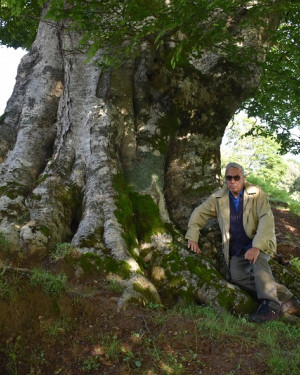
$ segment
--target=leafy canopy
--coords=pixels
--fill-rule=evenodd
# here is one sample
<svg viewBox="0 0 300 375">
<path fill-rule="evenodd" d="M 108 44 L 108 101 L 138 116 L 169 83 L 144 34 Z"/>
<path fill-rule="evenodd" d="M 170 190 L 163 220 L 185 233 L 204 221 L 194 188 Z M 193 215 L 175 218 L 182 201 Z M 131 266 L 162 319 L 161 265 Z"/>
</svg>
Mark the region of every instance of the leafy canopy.
<svg viewBox="0 0 300 375">
<path fill-rule="evenodd" d="M 29 1 L 7 0 L 1 0 L 0 15 L 0 44 L 15 48 L 21 47 L 27 49 L 29 49 L 35 38 L 41 14 L 41 6 L 44 1 L 35 0 Z"/>
<path fill-rule="evenodd" d="M 208 50 L 222 55 L 226 61 L 234 64 L 238 68 L 252 61 L 261 66 L 262 76 L 261 85 L 251 99 L 243 105 L 251 115 L 266 120 L 266 125 L 251 131 L 260 133 L 265 136 L 274 132 L 281 143 L 282 151 L 299 152 L 300 140 L 291 138 L 289 131 L 300 123 L 299 82 L 299 46 L 300 2 L 292 0 L 261 0 L 255 1 L 241 0 L 68 0 L 52 0 L 46 17 L 58 21 L 64 22 L 65 27 L 82 34 L 82 48 L 87 48 L 87 53 L 90 58 L 101 48 L 107 52 L 102 64 L 112 64 L 121 63 L 126 57 L 138 55 L 142 43 L 149 43 L 156 49 L 164 49 L 165 65 L 170 68 L 187 64 L 194 58 L 200 58 L 203 51 Z M 0 43 L 8 46 L 29 48 L 34 39 L 37 29 L 42 7 L 46 0 L 1 0 L 1 14 Z M 265 28 L 265 39 L 270 43 L 262 44 L 260 51 L 244 44 L 242 30 Z M 263 62 L 259 57 L 265 52 L 269 45 L 273 46 L 267 51 L 267 59 Z M 275 20 L 280 19 L 280 23 L 268 23 L 270 13 Z"/>
</svg>

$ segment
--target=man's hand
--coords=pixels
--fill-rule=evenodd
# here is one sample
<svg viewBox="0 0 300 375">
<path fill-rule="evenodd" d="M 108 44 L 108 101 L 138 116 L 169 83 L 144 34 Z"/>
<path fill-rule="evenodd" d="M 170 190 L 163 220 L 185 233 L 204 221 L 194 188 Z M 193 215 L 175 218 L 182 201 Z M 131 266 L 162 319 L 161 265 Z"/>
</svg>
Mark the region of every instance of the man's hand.
<svg viewBox="0 0 300 375">
<path fill-rule="evenodd" d="M 200 254 L 201 252 L 200 248 L 199 247 L 198 243 L 190 240 L 188 240 L 188 245 L 187 245 L 189 249 L 193 250 L 192 251 Z"/>
<path fill-rule="evenodd" d="M 245 254 L 245 259 L 249 260 L 250 263 L 254 263 L 255 264 L 260 253 L 260 249 L 256 248 L 257 247 L 251 247 Z"/>
</svg>

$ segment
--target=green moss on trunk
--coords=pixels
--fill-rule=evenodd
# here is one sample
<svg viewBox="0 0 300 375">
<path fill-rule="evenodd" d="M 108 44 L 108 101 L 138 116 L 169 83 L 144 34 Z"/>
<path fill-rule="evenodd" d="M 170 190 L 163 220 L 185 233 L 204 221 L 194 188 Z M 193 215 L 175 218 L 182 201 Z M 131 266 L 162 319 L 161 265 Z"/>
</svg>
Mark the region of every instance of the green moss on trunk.
<svg viewBox="0 0 300 375">
<path fill-rule="evenodd" d="M 130 191 L 128 185 L 124 179 L 121 172 L 114 177 L 114 187 L 118 194 L 115 200 L 115 203 L 117 207 L 115 214 L 118 221 L 121 225 L 123 229 L 123 237 L 130 252 L 138 246 L 137 239 L 137 235 L 135 226 L 134 213 L 132 203 L 130 199 Z"/>
<path fill-rule="evenodd" d="M 161 220 L 159 211 L 158 207 L 155 203 L 150 195 L 141 195 L 134 192 L 130 193 L 130 197 L 132 204 L 134 212 L 134 222 L 136 230 L 137 236 L 139 242 L 149 242 L 152 235 L 165 232 L 165 228 L 163 223 Z"/>
<path fill-rule="evenodd" d="M 115 212 L 118 221 L 121 225 L 123 229 L 123 236 L 130 252 L 137 246 L 139 241 L 141 243 L 151 241 L 151 235 L 166 231 L 164 225 L 161 220 L 158 207 L 150 195 L 142 195 L 136 192 L 131 192 L 127 183 L 121 174 L 115 175 L 114 186 L 118 194 L 115 201 L 117 208 Z"/>
<path fill-rule="evenodd" d="M 98 274 L 102 272 L 110 272 L 116 275 L 118 275 L 123 279 L 128 279 L 131 274 L 130 265 L 126 261 L 122 261 L 118 262 L 118 261 L 110 257 L 101 258 L 101 257 L 95 254 L 91 253 L 85 253 L 80 258 L 80 265 L 84 272 L 91 274 Z"/>
</svg>

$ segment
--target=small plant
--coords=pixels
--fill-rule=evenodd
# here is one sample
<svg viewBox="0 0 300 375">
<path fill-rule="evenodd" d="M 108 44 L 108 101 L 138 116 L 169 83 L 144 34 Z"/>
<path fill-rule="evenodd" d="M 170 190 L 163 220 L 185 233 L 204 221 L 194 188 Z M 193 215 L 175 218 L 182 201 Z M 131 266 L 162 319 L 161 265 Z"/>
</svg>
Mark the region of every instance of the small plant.
<svg viewBox="0 0 300 375">
<path fill-rule="evenodd" d="M 115 280 L 110 280 L 107 285 L 106 287 L 107 289 L 116 293 L 120 293 L 124 291 L 124 286 L 119 282 Z"/>
<path fill-rule="evenodd" d="M 28 357 L 28 364 L 30 368 L 30 374 L 41 374 L 43 373 L 42 369 L 45 364 L 47 363 L 45 351 L 38 349 L 40 348 L 35 348 L 37 349 L 32 350 L 29 356 Z"/>
<path fill-rule="evenodd" d="M 54 260 L 57 261 L 62 259 L 69 255 L 73 255 L 76 253 L 76 249 L 74 247 L 71 243 L 58 243 L 54 251 L 50 253 L 50 257 Z"/>
<path fill-rule="evenodd" d="M 120 343 L 116 335 L 111 336 L 109 335 L 105 336 L 104 336 L 102 341 L 102 345 L 105 351 L 107 357 L 111 360 L 117 360 L 118 358 L 120 347 Z"/>
<path fill-rule="evenodd" d="M 35 269 L 32 274 L 30 280 L 31 285 L 37 287 L 42 287 L 42 290 L 46 293 L 57 297 L 58 296 L 66 289 L 66 285 L 67 279 L 66 275 L 62 274 L 59 274 L 55 275 L 50 273 L 46 271 Z"/>
<path fill-rule="evenodd" d="M 14 342 L 12 342 L 8 343 L 7 348 L 5 351 L 7 355 L 7 365 L 6 363 L 7 369 L 9 374 L 16 375 L 18 374 L 18 364 L 20 360 L 21 354 L 23 350 L 23 344 L 21 338 L 21 336 L 18 336 Z"/>
<path fill-rule="evenodd" d="M 0 278 L 0 298 L 4 300 L 9 300 L 13 294 L 11 286 L 9 285 L 7 281 Z"/>
<path fill-rule="evenodd" d="M 159 310 L 163 308 L 164 306 L 161 304 L 151 302 L 150 301 L 147 305 L 148 308 L 152 310 Z"/>
<path fill-rule="evenodd" d="M 94 357 L 89 357 L 84 361 L 82 367 L 84 371 L 88 372 L 93 371 L 97 371 L 101 364 L 99 361 L 99 357 L 97 356 L 92 356 Z"/>
<path fill-rule="evenodd" d="M 5 267 L 3 264 L 3 270 L 4 270 L 2 274 L 0 274 L 0 299 L 7 300 L 5 301 L 11 300 L 14 298 L 24 290 L 24 282 L 21 280 L 20 275 L 13 274 L 8 276 L 8 275 L 4 273 L 5 269 Z"/>
<path fill-rule="evenodd" d="M 296 257 L 292 257 L 290 261 L 291 265 L 300 273 L 300 258 Z"/>
<path fill-rule="evenodd" d="M 9 243 L 6 236 L 3 232 L 0 232 L 0 250 L 1 250 L 5 253 L 7 254 L 9 250 Z"/>
<path fill-rule="evenodd" d="M 137 359 L 132 351 L 128 350 L 124 347 L 121 347 L 121 352 L 124 353 L 123 362 L 132 363 L 138 368 L 140 368 L 142 364 L 142 359 L 139 358 Z"/>
<path fill-rule="evenodd" d="M 47 336 L 51 338 L 55 338 L 69 331 L 71 326 L 70 319 L 64 318 L 59 319 L 53 322 L 52 320 L 48 321 L 41 322 L 41 325 Z"/>
</svg>

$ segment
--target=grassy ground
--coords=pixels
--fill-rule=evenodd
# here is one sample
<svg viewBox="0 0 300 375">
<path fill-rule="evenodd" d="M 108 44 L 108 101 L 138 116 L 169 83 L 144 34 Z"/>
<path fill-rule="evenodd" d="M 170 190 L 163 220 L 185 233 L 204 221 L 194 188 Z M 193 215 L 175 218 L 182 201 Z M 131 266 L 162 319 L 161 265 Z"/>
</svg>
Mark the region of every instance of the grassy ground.
<svg viewBox="0 0 300 375">
<path fill-rule="evenodd" d="M 26 264 L 10 264 L 20 269 L 17 273 L 8 267 L 0 272 L 0 375 L 7 375 L 52 375 L 56 374 L 71 375 L 91 374 L 122 375 L 136 374 L 141 375 L 209 375 L 295 375 L 300 373 L 300 323 L 298 318 L 259 325 L 248 322 L 245 316 L 235 316 L 227 312 L 214 310 L 208 307 L 194 305 L 183 308 L 167 309 L 161 306 L 151 304 L 143 307 L 133 305 L 126 311 L 117 312 L 117 301 L 122 292 L 120 285 L 113 281 L 109 282 L 101 275 L 76 275 L 66 259 L 71 255 L 69 245 L 61 244 L 51 259 L 43 259 L 36 263 L 29 260 Z M 283 262 L 290 262 L 300 274 L 300 223 L 299 216 L 292 214 L 285 208 L 274 208 L 279 255 Z M 21 269 L 30 267 L 30 271 Z"/>
<path fill-rule="evenodd" d="M 117 299 L 121 292 L 120 286 L 115 282 L 107 282 L 98 277 L 88 279 L 79 285 L 69 284 L 60 295 L 47 293 L 41 288 L 33 287 L 27 277 L 12 275 L 2 282 L 1 292 L 3 297 L 0 306 L 1 310 L 0 373 L 5 374 L 137 374 L 153 375 L 157 374 L 214 374 L 219 375 L 248 374 L 299 375 L 300 355 L 300 322 L 281 321 L 258 325 L 247 322 L 245 317 L 232 315 L 223 311 L 217 311 L 208 307 L 194 306 L 165 310 L 162 306 L 152 305 L 143 307 L 132 306 L 124 312 L 117 312 Z M 57 283 L 61 285 L 61 277 Z"/>
</svg>

